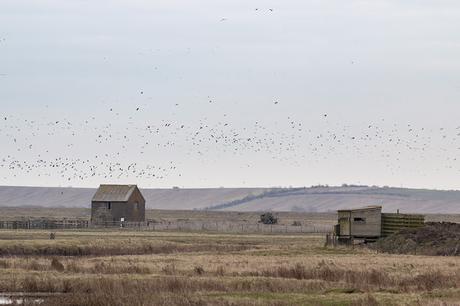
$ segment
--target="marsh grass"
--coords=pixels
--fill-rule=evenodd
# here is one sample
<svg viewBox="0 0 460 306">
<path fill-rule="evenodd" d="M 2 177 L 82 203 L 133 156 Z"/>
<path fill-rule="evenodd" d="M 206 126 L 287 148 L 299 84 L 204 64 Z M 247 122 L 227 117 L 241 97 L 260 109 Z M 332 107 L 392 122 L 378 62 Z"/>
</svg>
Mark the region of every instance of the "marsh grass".
<svg viewBox="0 0 460 306">
<path fill-rule="evenodd" d="M 249 275 L 253 276 L 257 276 L 281 278 L 289 278 L 301 280 L 320 280 L 329 282 L 344 283 L 366 291 L 371 287 L 382 289 L 395 289 L 401 292 L 416 291 L 430 291 L 441 288 L 450 288 L 460 286 L 460 275 L 446 275 L 439 271 L 429 271 L 425 273 L 415 275 L 397 276 L 392 276 L 387 272 L 378 269 L 364 270 L 360 271 L 340 268 L 335 266 L 331 266 L 321 263 L 317 266 L 312 268 L 307 268 L 299 263 L 293 266 L 283 266 L 261 271 L 250 272 Z"/>
<path fill-rule="evenodd" d="M 455 258 L 389 255 L 378 254 L 359 249 L 351 250 L 344 248 L 334 253 L 321 247 L 323 242 L 319 236 L 210 235 L 173 233 L 163 234 L 91 232 L 61 232 L 56 241 L 41 239 L 44 233 L 36 232 L 38 239 L 0 241 L 0 248 L 16 249 L 45 248 L 47 252 L 30 252 L 34 255 L 13 255 L 0 257 L 0 292 L 48 293 L 45 305 L 315 305 L 419 305 L 460 300 L 460 266 Z M 51 255 L 55 246 L 67 248 L 84 247 L 91 249 L 90 255 L 68 256 Z M 138 249 L 151 251 L 137 253 Z"/>
<path fill-rule="evenodd" d="M 231 252 L 247 250 L 251 248 L 250 246 L 240 245 L 227 245 L 205 244 L 196 245 L 190 244 L 177 244 L 152 242 L 148 241 L 144 241 L 141 243 L 131 243 L 115 245 L 108 245 L 104 243 L 98 244 L 82 245 L 78 245 L 54 243 L 46 243 L 34 245 L 23 244 L 19 245 L 10 243 L 0 247 L 0 256 L 105 256 L 128 255 L 159 254 L 185 253 L 188 252 Z"/>
</svg>

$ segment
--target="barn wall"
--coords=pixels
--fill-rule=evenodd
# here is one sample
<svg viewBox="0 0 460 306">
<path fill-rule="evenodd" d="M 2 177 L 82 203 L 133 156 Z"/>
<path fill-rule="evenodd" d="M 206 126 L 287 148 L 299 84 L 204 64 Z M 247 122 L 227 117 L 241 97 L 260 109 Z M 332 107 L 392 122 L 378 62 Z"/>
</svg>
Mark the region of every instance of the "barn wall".
<svg viewBox="0 0 460 306">
<path fill-rule="evenodd" d="M 107 209 L 107 203 L 105 202 L 92 202 L 91 207 L 91 221 L 92 223 L 96 222 L 106 222 L 113 221 L 112 211 Z"/>
<path fill-rule="evenodd" d="M 109 210 L 107 207 L 107 202 L 92 202 L 91 221 L 94 222 L 105 222 L 120 221 L 123 217 L 125 221 L 132 222 L 140 222 L 145 221 L 145 203 L 140 202 L 136 202 L 136 198 L 131 201 L 127 202 L 111 202 L 111 207 Z"/>
<path fill-rule="evenodd" d="M 140 222 L 145 221 L 145 200 L 138 189 L 136 188 L 126 205 L 126 212 L 125 210 L 127 221 Z"/>
</svg>

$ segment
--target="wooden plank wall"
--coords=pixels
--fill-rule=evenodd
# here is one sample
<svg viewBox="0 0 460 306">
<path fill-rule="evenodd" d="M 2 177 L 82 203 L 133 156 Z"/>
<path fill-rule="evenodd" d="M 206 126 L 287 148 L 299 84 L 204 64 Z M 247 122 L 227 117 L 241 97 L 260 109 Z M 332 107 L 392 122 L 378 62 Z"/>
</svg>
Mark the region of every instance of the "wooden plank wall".
<svg viewBox="0 0 460 306">
<path fill-rule="evenodd" d="M 425 218 L 423 215 L 406 214 L 386 213 L 382 213 L 382 227 L 381 236 L 385 237 L 394 233 L 404 228 L 416 228 L 424 226 Z"/>
</svg>

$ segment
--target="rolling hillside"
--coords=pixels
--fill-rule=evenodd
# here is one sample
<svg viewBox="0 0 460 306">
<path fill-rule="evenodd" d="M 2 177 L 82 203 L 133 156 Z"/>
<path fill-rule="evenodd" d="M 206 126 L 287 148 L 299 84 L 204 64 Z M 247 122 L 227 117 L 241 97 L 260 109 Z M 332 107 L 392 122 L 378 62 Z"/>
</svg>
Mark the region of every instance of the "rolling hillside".
<svg viewBox="0 0 460 306">
<path fill-rule="evenodd" d="M 209 189 L 141 189 L 147 201 L 147 208 L 154 209 L 186 210 L 197 209 L 232 211 L 261 211 L 270 210 L 277 211 L 328 212 L 343 208 L 349 208 L 370 205 L 382 205 L 387 212 L 399 210 L 403 212 L 436 213 L 460 213 L 460 191 L 443 191 L 418 189 L 364 187 L 316 187 L 312 188 L 219 188 Z M 85 188 L 14 187 L 6 186 L 0 186 L 0 207 L 36 206 L 51 207 L 89 207 L 93 195 L 97 189 Z"/>
</svg>

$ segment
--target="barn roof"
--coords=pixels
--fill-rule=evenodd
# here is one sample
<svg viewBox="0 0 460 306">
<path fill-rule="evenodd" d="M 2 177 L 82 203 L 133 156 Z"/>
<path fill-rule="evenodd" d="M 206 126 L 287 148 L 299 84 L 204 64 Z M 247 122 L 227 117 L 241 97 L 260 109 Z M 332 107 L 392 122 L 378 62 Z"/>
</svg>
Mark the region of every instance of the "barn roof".
<svg viewBox="0 0 460 306">
<path fill-rule="evenodd" d="M 93 197 L 92 201 L 97 202 L 127 202 L 132 194 L 138 187 L 135 185 L 100 185 L 100 186 L 96 193 Z"/>
</svg>

